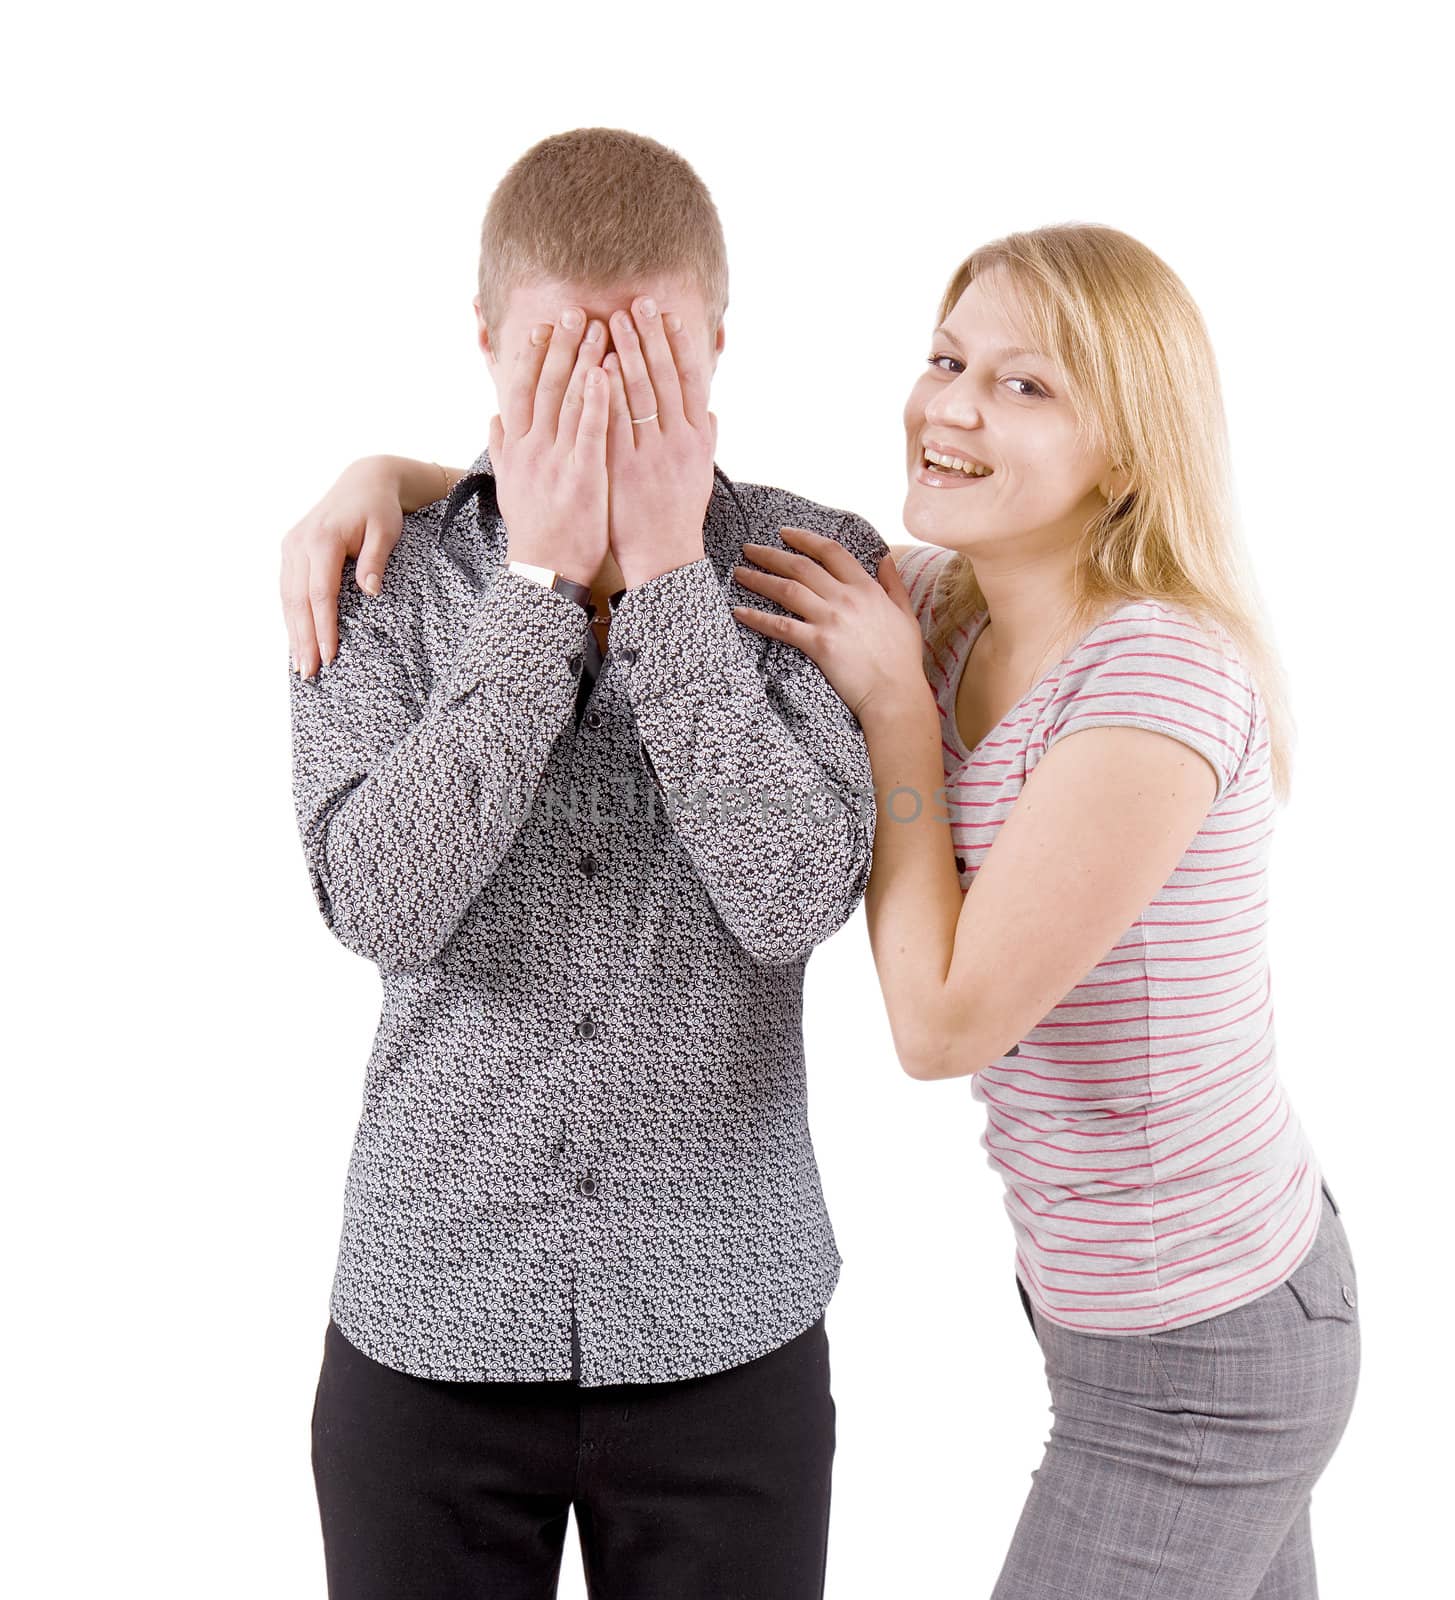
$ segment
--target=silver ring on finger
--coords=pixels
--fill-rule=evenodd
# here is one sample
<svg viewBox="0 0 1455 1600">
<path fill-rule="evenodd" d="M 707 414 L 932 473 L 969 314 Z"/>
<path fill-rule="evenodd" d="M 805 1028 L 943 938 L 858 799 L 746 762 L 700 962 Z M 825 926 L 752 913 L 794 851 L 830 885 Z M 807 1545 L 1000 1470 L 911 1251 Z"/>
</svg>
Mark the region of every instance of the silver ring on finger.
<svg viewBox="0 0 1455 1600">
<path fill-rule="evenodd" d="M 659 413 L 655 411 L 648 416 L 641 418 L 630 418 L 632 425 L 641 425 L 657 419 Z"/>
</svg>

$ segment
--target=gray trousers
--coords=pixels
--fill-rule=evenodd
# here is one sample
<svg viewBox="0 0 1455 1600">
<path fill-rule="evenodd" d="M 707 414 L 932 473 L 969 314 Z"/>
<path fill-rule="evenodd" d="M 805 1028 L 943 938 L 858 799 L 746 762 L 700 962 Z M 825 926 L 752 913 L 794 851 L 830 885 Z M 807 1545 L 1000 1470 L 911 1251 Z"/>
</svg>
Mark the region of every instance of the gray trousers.
<svg viewBox="0 0 1455 1600">
<path fill-rule="evenodd" d="M 1169 1332 L 1143 1335 L 1088 1334 L 1065 1329 L 1034 1313 L 1018 1277 L 1016 1285 L 1045 1359 L 1054 1423 L 1038 1469 L 991 1600 L 1315 1600 L 1317 1587 L 1310 1523 L 1310 1493 L 1343 1433 L 1355 1397 L 1360 1361 L 1357 1286 L 1350 1244 L 1326 1184 L 1320 1228 L 1310 1255 L 1286 1281 L 1242 1307 Z"/>
</svg>

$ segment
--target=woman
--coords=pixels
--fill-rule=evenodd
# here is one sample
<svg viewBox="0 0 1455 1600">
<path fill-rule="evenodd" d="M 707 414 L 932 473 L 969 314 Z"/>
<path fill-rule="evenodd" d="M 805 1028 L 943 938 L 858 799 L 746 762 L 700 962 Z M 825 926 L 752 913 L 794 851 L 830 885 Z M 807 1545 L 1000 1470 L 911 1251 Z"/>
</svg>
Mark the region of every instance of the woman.
<svg viewBox="0 0 1455 1600">
<path fill-rule="evenodd" d="M 988 1115 L 982 1143 L 1005 1183 L 1021 1300 L 1044 1355 L 1055 1423 L 998 1583 L 994 1600 L 1076 1591 L 1088 1600 L 1315 1596 L 1309 1494 L 1344 1430 L 1357 1386 L 1360 1347 L 1354 1262 L 1337 1209 L 1277 1075 L 1266 950 L 1266 872 L 1274 805 L 1288 793 L 1288 753 L 1277 667 L 1258 623 L 1230 517 L 1223 413 L 1213 357 L 1199 313 L 1181 282 L 1151 251 L 1115 229 L 1069 225 L 1009 236 L 971 254 L 948 284 L 926 368 L 906 404 L 907 529 L 924 543 L 896 548 L 875 583 L 834 540 L 785 528 L 786 551 L 747 545 L 738 581 L 782 609 L 735 608 L 744 625 L 797 646 L 815 661 L 862 723 L 872 761 L 880 816 L 866 906 L 873 952 L 900 1061 L 916 1079 L 968 1076 Z"/>
</svg>

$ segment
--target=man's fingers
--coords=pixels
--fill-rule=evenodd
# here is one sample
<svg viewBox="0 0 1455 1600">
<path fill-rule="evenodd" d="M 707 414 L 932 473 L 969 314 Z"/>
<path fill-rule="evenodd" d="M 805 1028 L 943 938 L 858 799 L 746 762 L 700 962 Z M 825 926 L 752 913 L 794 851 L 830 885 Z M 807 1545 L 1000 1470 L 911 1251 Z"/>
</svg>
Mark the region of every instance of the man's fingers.
<svg viewBox="0 0 1455 1600">
<path fill-rule="evenodd" d="M 635 450 L 635 431 L 630 422 L 630 413 L 618 358 L 614 352 L 606 358 L 603 367 L 609 390 L 609 423 L 610 437 L 609 452 L 615 456 Z"/>
<path fill-rule="evenodd" d="M 553 332 L 551 324 L 538 324 L 532 328 L 525 348 L 514 356 L 514 368 L 504 384 L 503 414 L 502 418 L 504 431 L 512 439 L 522 437 L 530 430 L 536 389 Z"/>
<path fill-rule="evenodd" d="M 655 394 L 655 407 L 659 412 L 659 423 L 666 429 L 684 417 L 683 398 L 674 356 L 663 327 L 663 320 L 654 301 L 649 296 L 637 298 L 632 307 L 635 327 L 652 388 Z"/>
<path fill-rule="evenodd" d="M 575 455 L 579 464 L 604 471 L 606 464 L 606 444 L 609 415 L 609 382 L 605 374 L 597 367 L 592 367 L 585 375 L 583 381 L 583 396 L 578 433 L 575 443 Z"/>
<path fill-rule="evenodd" d="M 563 399 L 558 425 L 557 440 L 569 446 L 578 435 L 580 423 L 580 407 L 584 398 L 584 390 L 588 373 L 598 366 L 604 354 L 606 345 L 604 324 L 593 319 L 588 326 L 578 350 L 570 381 Z"/>
<path fill-rule="evenodd" d="M 703 362 L 683 329 L 682 319 L 676 314 L 668 312 L 661 318 L 672 355 L 681 394 L 682 410 L 686 421 L 695 428 L 700 428 L 708 417 L 708 376 Z"/>
<path fill-rule="evenodd" d="M 579 307 L 566 307 L 553 329 L 535 393 L 531 425 L 532 432 L 550 441 L 557 436 L 562 405 L 585 329 L 585 315 Z"/>
<path fill-rule="evenodd" d="M 630 417 L 644 420 L 634 425 L 639 439 L 643 430 L 654 430 L 659 428 L 658 420 L 649 420 L 659 409 L 655 392 L 650 379 L 635 326 L 630 315 L 625 312 L 616 312 L 611 319 L 612 332 L 627 401 L 630 407 Z"/>
</svg>

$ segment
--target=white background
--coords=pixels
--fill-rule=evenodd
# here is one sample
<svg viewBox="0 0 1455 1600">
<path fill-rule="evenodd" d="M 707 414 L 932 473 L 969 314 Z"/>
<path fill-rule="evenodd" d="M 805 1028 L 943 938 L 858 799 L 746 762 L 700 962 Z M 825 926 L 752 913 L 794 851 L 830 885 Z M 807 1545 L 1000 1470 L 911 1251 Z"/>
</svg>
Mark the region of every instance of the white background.
<svg viewBox="0 0 1455 1600">
<path fill-rule="evenodd" d="M 867 514 L 888 540 L 902 539 L 902 400 L 919 367 L 943 282 L 971 246 L 1008 229 L 1073 218 L 1120 225 L 1165 255 L 1201 303 L 1222 362 L 1244 524 L 1294 690 L 1301 740 L 1274 856 L 1272 942 L 1281 1070 L 1342 1208 L 1359 1267 L 1366 1363 L 1353 1421 L 1313 1500 L 1323 1595 L 1422 1594 L 1447 1578 L 1450 1277 L 1447 611 L 1451 368 L 1445 80 L 1415 4 L 872 8 L 619 6 L 48 6 L 6 23 L 4 331 L 11 828 L 6 1152 L 11 1594 L 322 1597 L 325 1585 L 307 1437 L 347 1158 L 380 991 L 375 970 L 331 940 L 309 893 L 290 803 L 285 634 L 275 599 L 279 539 L 351 458 L 379 449 L 466 464 L 485 443 L 492 400 L 471 317 L 478 226 L 495 180 L 537 138 L 575 125 L 623 125 L 679 147 L 713 189 L 729 238 L 733 294 L 715 396 L 723 469 Z M 1050 1425 L 1040 1360 L 1013 1289 L 1011 1238 L 967 1083 L 914 1084 L 893 1060 L 860 914 L 811 961 L 806 1021 L 816 1144 L 846 1266 L 829 1321 L 840 1423 L 829 1596 L 988 1596 Z M 561 1591 L 582 1593 L 573 1555 Z"/>
</svg>

